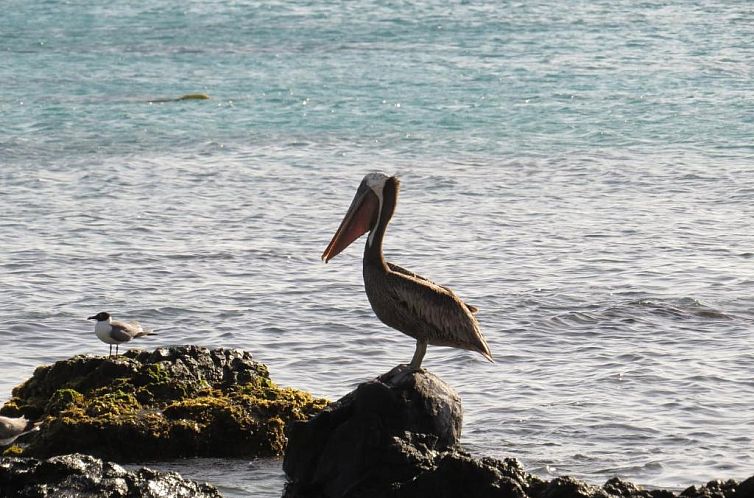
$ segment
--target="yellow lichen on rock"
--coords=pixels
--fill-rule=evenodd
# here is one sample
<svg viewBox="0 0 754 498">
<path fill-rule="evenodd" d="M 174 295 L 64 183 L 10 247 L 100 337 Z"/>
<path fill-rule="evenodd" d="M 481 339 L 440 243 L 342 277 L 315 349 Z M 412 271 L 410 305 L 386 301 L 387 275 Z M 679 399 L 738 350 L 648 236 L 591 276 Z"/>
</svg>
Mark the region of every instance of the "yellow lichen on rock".
<svg viewBox="0 0 754 498">
<path fill-rule="evenodd" d="M 16 416 L 23 414 L 32 419 L 44 419 L 41 432 L 30 436 L 25 455 L 44 457 L 64 453 L 81 452 L 119 461 L 198 456 L 225 456 L 248 457 L 281 455 L 286 445 L 285 427 L 290 421 L 308 419 L 326 406 L 327 402 L 295 389 L 278 387 L 269 377 L 266 366 L 253 361 L 250 354 L 242 351 L 185 346 L 159 349 L 153 352 L 130 351 L 116 358 L 78 356 L 36 370 L 33 377 L 13 390 L 13 396 L 0 412 Z"/>
<path fill-rule="evenodd" d="M 20 446 L 16 445 L 12 445 L 8 447 L 2 452 L 2 456 L 11 457 L 23 456 L 23 450 Z"/>
</svg>

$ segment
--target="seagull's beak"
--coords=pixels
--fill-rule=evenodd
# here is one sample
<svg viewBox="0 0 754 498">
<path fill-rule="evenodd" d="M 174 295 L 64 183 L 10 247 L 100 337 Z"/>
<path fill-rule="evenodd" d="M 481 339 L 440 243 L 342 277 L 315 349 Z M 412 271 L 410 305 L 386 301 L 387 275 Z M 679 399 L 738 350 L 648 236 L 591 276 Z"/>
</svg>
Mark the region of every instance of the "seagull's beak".
<svg viewBox="0 0 754 498">
<path fill-rule="evenodd" d="M 92 319 L 96 320 L 96 316 L 91 316 L 86 319 L 88 320 L 94 320 Z"/>
</svg>

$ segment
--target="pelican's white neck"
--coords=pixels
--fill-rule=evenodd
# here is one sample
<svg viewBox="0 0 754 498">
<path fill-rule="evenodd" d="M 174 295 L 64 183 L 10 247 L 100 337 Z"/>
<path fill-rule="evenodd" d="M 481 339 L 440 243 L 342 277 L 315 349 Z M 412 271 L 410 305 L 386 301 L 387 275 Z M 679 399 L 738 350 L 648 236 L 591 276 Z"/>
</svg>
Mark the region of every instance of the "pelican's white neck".
<svg viewBox="0 0 754 498">
<path fill-rule="evenodd" d="M 371 247 L 373 243 L 376 232 L 376 227 L 380 225 L 382 209 L 384 200 L 384 189 L 386 182 L 389 178 L 388 176 L 380 172 L 370 173 L 365 176 L 363 180 L 370 189 L 374 192 L 378 199 L 379 203 L 377 220 L 371 230 L 367 240 L 368 245 Z"/>
</svg>

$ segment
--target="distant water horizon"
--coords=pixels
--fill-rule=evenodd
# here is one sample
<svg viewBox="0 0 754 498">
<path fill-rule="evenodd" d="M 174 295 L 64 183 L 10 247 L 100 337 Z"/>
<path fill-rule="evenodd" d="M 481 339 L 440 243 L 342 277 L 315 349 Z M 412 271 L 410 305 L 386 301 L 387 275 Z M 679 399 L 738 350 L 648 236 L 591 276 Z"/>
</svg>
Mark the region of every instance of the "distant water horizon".
<svg viewBox="0 0 754 498">
<path fill-rule="evenodd" d="M 754 321 L 754 118 L 752 111 L 754 12 L 748 2 L 511 2 L 269 2 L 261 4 L 159 0 L 148 5 L 9 0 L 0 32 L 0 112 L 4 118 L 0 137 L 0 272 L 1 401 L 38 366 L 80 354 L 107 354 L 86 318 L 102 310 L 157 330 L 159 335 L 133 341 L 129 346 L 148 349 L 175 344 L 244 348 L 270 367 L 273 380 L 334 399 L 412 357 L 414 341 L 382 324 L 372 313 L 363 290 L 360 240 L 326 266 L 319 259 L 365 173 L 379 170 L 399 175 L 403 189 L 384 243 L 387 259 L 450 288 L 474 306 L 496 362 L 490 365 L 473 353 L 430 346 L 423 364 L 461 393 L 465 415 L 462 444 L 475 455 L 519 458 L 527 470 L 548 478 L 567 474 L 599 485 L 615 475 L 646 486 L 678 489 L 713 479 L 744 478 L 754 475 L 754 352 L 751 339 Z M 279 459 L 252 461 L 187 460 L 156 465 L 212 482 L 228 497 L 280 496 L 284 479 Z M 194 93 L 206 93 L 210 99 L 160 102 Z"/>
</svg>

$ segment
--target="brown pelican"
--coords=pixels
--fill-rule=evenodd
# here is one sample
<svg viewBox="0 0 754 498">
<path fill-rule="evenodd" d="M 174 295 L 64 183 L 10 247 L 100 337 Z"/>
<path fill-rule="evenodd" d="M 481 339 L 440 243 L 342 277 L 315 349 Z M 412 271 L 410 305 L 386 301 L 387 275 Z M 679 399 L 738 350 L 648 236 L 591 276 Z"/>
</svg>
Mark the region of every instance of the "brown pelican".
<svg viewBox="0 0 754 498">
<path fill-rule="evenodd" d="M 380 173 L 371 173 L 364 176 L 348 211 L 334 236 L 322 255 L 322 259 L 327 262 L 337 255 L 363 234 L 369 231 L 363 258 L 363 275 L 366 293 L 373 310 L 382 322 L 416 339 L 416 349 L 409 366 L 410 370 L 419 370 L 428 344 L 453 347 L 475 351 L 492 361 L 490 350 L 475 318 L 476 308 L 466 304 L 450 289 L 436 284 L 418 275 L 386 261 L 383 256 L 382 245 L 386 229 L 396 207 L 399 189 L 399 179 Z"/>
<path fill-rule="evenodd" d="M 149 335 L 155 335 L 152 331 L 146 330 L 137 322 L 128 323 L 117 321 L 113 321 L 110 314 L 106 312 L 101 312 L 96 315 L 87 318 L 90 320 L 96 320 L 95 329 L 95 333 L 100 340 L 110 345 L 110 351 L 109 355 L 112 356 L 112 345 L 116 345 L 116 358 L 118 355 L 118 350 L 119 344 L 127 342 L 134 338 Z"/>
</svg>

